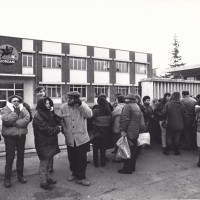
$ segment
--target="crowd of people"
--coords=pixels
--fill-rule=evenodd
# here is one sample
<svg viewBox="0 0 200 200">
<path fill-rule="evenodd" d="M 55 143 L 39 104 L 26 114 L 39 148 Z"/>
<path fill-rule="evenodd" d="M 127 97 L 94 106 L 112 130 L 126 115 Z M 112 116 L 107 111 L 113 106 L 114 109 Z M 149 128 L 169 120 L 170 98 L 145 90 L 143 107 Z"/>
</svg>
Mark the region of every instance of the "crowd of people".
<svg viewBox="0 0 200 200">
<path fill-rule="evenodd" d="M 0 119 L 0 128 L 5 144 L 6 159 L 4 181 L 4 186 L 7 188 L 11 187 L 11 179 L 12 167 L 15 156 L 15 150 L 17 150 L 17 159 L 16 163 L 17 175 L 18 180 L 22 183 L 26 183 L 27 179 L 24 175 L 24 154 L 26 138 L 28 124 L 32 121 L 34 137 L 35 147 L 40 162 L 39 167 L 40 187 L 50 191 L 52 184 L 56 184 L 56 180 L 50 178 L 50 174 L 53 173 L 53 157 L 60 152 L 57 135 L 61 133 L 64 135 L 67 148 L 67 152 L 71 174 L 68 178 L 68 181 L 76 180 L 76 183 L 84 186 L 88 186 L 92 183 L 86 178 L 87 158 L 87 154 L 90 150 L 90 144 L 92 144 L 93 152 L 93 163 L 94 167 L 105 167 L 108 160 L 105 150 L 113 148 L 113 152 L 116 156 L 113 162 L 123 162 L 123 167 L 117 171 L 123 174 L 132 174 L 136 169 L 136 161 L 143 148 L 152 148 L 152 143 L 157 143 L 162 145 L 162 151 L 164 155 L 168 155 L 173 151 L 175 155 L 181 155 L 181 149 L 188 150 L 195 150 L 197 147 L 197 140 L 196 133 L 200 133 L 200 94 L 195 97 L 191 97 L 188 91 L 182 91 L 182 98 L 180 92 L 165 93 L 162 99 L 152 99 L 148 96 L 145 96 L 141 99 L 139 95 L 130 93 L 126 96 L 119 94 L 115 94 L 115 101 L 112 105 L 109 103 L 105 94 L 100 94 L 97 99 L 97 103 L 93 107 L 89 107 L 86 102 L 80 99 L 80 93 L 76 91 L 67 92 L 67 102 L 62 105 L 58 110 L 57 115 L 54 109 L 53 100 L 45 95 L 45 91 L 43 87 L 37 87 L 36 92 L 37 99 L 36 113 L 33 117 L 29 105 L 25 103 L 20 95 L 13 95 L 8 98 L 6 106 L 1 110 Z M 118 147 L 116 144 L 119 139 L 126 136 L 130 150 L 130 158 L 124 159 L 118 157 Z M 138 146 L 137 141 L 140 134 L 147 132 L 150 134 L 151 142 L 149 146 Z M 200 168 L 200 155 L 198 165 Z"/>
</svg>

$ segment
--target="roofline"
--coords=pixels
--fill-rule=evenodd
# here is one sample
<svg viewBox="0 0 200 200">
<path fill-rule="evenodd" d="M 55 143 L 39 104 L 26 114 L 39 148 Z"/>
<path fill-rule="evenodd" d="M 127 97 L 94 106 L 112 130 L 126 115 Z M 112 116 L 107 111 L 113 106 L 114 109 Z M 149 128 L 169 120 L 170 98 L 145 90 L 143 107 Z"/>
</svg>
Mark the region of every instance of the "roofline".
<svg viewBox="0 0 200 200">
<path fill-rule="evenodd" d="M 21 39 L 33 40 L 44 41 L 48 42 L 61 43 L 70 44 L 82 46 L 91 46 L 100 48 L 111 49 L 123 51 L 127 51 L 131 52 L 140 53 L 148 54 L 152 55 L 152 53 L 147 52 L 143 52 L 131 50 L 120 49 L 114 48 L 105 47 L 92 45 L 73 43 L 61 41 L 56 41 L 48 40 L 38 39 L 30 38 L 22 37 L 10 36 L 4 35 L 0 35 L 0 36 L 5 37 L 9 37 Z"/>
</svg>

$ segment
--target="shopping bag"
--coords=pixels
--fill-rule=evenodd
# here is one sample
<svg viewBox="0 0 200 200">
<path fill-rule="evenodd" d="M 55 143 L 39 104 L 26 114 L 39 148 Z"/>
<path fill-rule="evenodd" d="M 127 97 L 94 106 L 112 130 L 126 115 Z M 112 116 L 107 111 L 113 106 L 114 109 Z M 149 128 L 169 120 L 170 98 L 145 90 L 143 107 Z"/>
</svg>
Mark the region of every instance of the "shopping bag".
<svg viewBox="0 0 200 200">
<path fill-rule="evenodd" d="M 200 132 L 197 132 L 197 138 L 196 136 L 197 143 L 197 147 L 200 147 Z"/>
<path fill-rule="evenodd" d="M 119 148 L 118 147 L 118 151 L 116 157 L 119 158 L 125 159 L 129 159 L 131 158 L 130 149 L 128 143 L 126 135 L 124 138 L 124 136 L 120 138 L 117 142 L 118 143 L 116 143 Z"/>
<path fill-rule="evenodd" d="M 140 133 L 137 141 L 137 146 L 148 145 L 150 145 L 150 136 L 149 132 L 144 132 L 146 133 Z"/>
</svg>

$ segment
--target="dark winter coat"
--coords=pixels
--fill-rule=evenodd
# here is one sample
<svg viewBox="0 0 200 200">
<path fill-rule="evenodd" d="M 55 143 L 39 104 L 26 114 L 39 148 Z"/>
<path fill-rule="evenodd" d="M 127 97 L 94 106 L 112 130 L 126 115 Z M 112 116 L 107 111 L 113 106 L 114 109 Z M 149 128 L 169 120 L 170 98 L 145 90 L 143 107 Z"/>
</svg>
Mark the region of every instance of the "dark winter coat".
<svg viewBox="0 0 200 200">
<path fill-rule="evenodd" d="M 159 121 L 161 121 L 165 119 L 165 117 L 162 112 L 164 107 L 166 103 L 165 104 L 162 100 L 161 103 L 160 101 L 154 111 L 155 115 Z"/>
<path fill-rule="evenodd" d="M 185 108 L 181 101 L 170 100 L 170 101 L 165 104 L 163 111 L 162 111 L 168 122 L 168 129 L 175 131 L 180 131 L 184 130 L 184 118 Z"/>
<path fill-rule="evenodd" d="M 40 99 L 38 102 L 37 107 L 37 111 L 33 119 L 33 125 L 35 140 L 35 146 L 38 156 L 40 160 L 45 160 L 51 158 L 55 155 L 60 152 L 58 144 L 58 140 L 57 135 L 60 131 L 59 127 L 56 123 L 51 112 L 45 108 L 44 101 L 44 99 Z"/>
<path fill-rule="evenodd" d="M 120 127 L 121 131 L 126 132 L 127 134 L 127 138 L 132 141 L 135 140 L 137 140 L 139 135 L 140 129 L 142 127 L 144 127 L 144 122 L 142 119 L 143 116 L 141 110 L 137 104 L 132 102 L 130 102 L 124 106 L 120 119 Z"/>
<path fill-rule="evenodd" d="M 109 138 L 109 136 L 111 128 L 111 114 L 109 115 L 105 115 L 101 109 L 100 106 L 97 105 L 93 110 L 92 125 L 92 131 L 94 135 L 94 137 L 100 137 Z"/>
</svg>

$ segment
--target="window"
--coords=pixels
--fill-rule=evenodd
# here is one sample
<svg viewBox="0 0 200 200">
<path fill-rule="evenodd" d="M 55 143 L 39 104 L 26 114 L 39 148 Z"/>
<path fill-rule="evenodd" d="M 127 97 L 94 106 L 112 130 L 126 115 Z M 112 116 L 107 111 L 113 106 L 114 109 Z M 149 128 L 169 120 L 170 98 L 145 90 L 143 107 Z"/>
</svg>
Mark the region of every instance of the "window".
<svg viewBox="0 0 200 200">
<path fill-rule="evenodd" d="M 62 65 L 61 58 L 62 57 L 56 56 L 43 55 L 42 60 L 42 66 L 46 68 L 61 68 Z"/>
<path fill-rule="evenodd" d="M 110 66 L 109 61 L 101 60 L 94 60 L 94 70 L 97 71 L 109 71 Z"/>
<path fill-rule="evenodd" d="M 139 63 L 135 64 L 136 74 L 147 74 L 147 65 L 145 64 L 137 64 Z"/>
<path fill-rule="evenodd" d="M 134 86 L 134 94 L 139 94 L 139 86 Z"/>
<path fill-rule="evenodd" d="M 43 86 L 45 88 L 46 94 L 48 97 L 53 98 L 61 98 L 61 92 L 62 94 L 61 89 L 61 85 L 40 85 Z"/>
<path fill-rule="evenodd" d="M 107 98 L 108 96 L 108 86 L 96 86 L 94 87 L 95 93 L 95 97 L 97 97 L 101 94 L 103 93 L 106 94 Z"/>
<path fill-rule="evenodd" d="M 125 96 L 128 95 L 129 91 L 129 87 L 127 86 L 117 86 L 116 89 L 116 94 L 119 93 Z"/>
<path fill-rule="evenodd" d="M 121 72 L 128 73 L 128 63 L 124 62 L 116 62 L 116 70 L 117 72 Z"/>
<path fill-rule="evenodd" d="M 19 95 L 23 98 L 24 94 L 23 88 L 23 84 L 15 83 L 11 83 L 7 84 L 9 83 L 2 84 L 1 82 L 0 87 L 0 108 L 4 107 L 6 104 L 6 102 L 9 96 L 16 94 Z"/>
<path fill-rule="evenodd" d="M 86 97 L 86 86 L 84 85 L 70 85 L 70 91 L 76 91 L 80 93 L 81 95 L 81 97 Z"/>
<path fill-rule="evenodd" d="M 24 54 L 22 55 L 23 59 L 22 57 L 22 63 L 23 67 L 33 67 L 33 55 L 31 54 Z"/>
<path fill-rule="evenodd" d="M 71 58 L 70 57 L 69 62 L 70 69 L 79 70 L 86 70 L 86 59 L 80 58 Z"/>
</svg>

